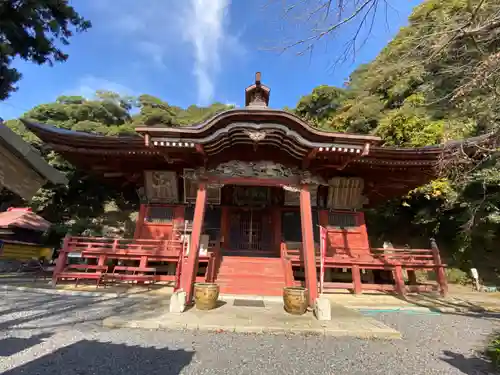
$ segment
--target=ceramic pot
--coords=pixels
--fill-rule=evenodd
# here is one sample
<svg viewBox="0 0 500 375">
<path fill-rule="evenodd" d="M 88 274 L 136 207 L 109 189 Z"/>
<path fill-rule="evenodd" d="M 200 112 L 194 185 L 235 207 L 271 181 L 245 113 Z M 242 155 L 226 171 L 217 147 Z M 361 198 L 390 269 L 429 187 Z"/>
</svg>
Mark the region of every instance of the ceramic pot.
<svg viewBox="0 0 500 375">
<path fill-rule="evenodd" d="M 283 290 L 283 295 L 284 307 L 285 311 L 291 314 L 296 315 L 300 315 L 304 314 L 307 310 L 308 304 L 308 289 L 301 287 L 285 287 Z"/>
<path fill-rule="evenodd" d="M 212 283 L 195 283 L 194 288 L 194 295 L 195 305 L 197 309 L 202 310 L 210 310 L 215 308 L 216 306 L 219 295 L 219 285 Z"/>
</svg>

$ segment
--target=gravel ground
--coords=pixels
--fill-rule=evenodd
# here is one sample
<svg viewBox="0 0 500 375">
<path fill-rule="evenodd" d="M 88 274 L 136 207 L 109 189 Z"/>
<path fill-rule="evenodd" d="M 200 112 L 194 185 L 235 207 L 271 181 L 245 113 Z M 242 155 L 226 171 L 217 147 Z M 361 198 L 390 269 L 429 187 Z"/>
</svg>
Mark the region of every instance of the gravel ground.
<svg viewBox="0 0 500 375">
<path fill-rule="evenodd" d="M 488 374 L 488 364 L 474 354 L 476 350 L 481 349 L 488 334 L 498 327 L 500 318 L 493 316 L 423 315 L 404 313 L 375 314 L 376 318 L 403 332 L 405 339 L 394 341 L 372 341 L 311 336 L 250 335 L 220 333 L 182 332 L 176 331 L 112 330 L 101 327 L 100 322 L 102 318 L 121 311 L 134 308 L 134 300 L 116 299 L 106 300 L 97 298 L 4 291 L 0 291 L 0 374 L 17 375 L 23 374 L 32 375 L 68 375 L 101 374 L 106 375 L 247 374 L 398 374 Z"/>
</svg>

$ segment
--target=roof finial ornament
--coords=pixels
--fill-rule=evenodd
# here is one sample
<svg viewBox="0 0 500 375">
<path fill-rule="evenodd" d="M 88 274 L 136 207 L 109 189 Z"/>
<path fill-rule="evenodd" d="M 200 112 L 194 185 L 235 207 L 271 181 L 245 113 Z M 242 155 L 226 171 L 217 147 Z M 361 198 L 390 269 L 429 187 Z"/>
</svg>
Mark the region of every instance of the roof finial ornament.
<svg viewBox="0 0 500 375">
<path fill-rule="evenodd" d="M 255 83 L 252 85 L 246 88 L 245 93 L 245 105 L 248 107 L 257 107 L 266 108 L 269 103 L 270 89 L 266 86 L 261 83 L 261 72 L 256 72 L 255 77 Z"/>
<path fill-rule="evenodd" d="M 261 72 L 256 72 L 255 77 L 255 82 L 256 86 L 260 86 L 261 84 Z"/>
</svg>

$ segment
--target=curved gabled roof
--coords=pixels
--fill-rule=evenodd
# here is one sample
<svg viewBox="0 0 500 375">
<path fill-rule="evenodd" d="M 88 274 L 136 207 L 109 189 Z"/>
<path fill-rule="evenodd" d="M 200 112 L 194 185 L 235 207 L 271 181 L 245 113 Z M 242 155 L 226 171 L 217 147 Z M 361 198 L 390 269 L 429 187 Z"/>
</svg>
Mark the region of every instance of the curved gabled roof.
<svg viewBox="0 0 500 375">
<path fill-rule="evenodd" d="M 57 150 L 97 154 L 158 154 L 172 151 L 181 152 L 196 152 L 193 147 L 194 143 L 202 145 L 208 156 L 218 153 L 233 145 L 253 142 L 249 133 L 269 132 L 266 141 L 261 140 L 262 145 L 267 142 L 269 146 L 281 148 L 297 158 L 303 158 L 312 150 L 317 149 L 316 155 L 328 158 L 328 154 L 333 148 L 345 145 L 354 145 L 360 149 L 368 144 L 370 148 L 368 153 L 349 162 L 350 164 L 395 165 L 417 166 L 422 165 L 433 165 L 444 151 L 462 147 L 466 148 L 470 146 L 487 142 L 492 138 L 492 133 L 463 140 L 449 142 L 442 144 L 415 148 L 385 147 L 380 145 L 382 139 L 374 136 L 327 132 L 315 129 L 296 116 L 284 111 L 262 108 L 248 108 L 242 109 L 234 109 L 223 112 L 202 123 L 184 127 L 172 127 L 158 126 L 140 127 L 136 130 L 153 139 L 165 140 L 166 148 L 154 147 L 153 143 L 146 145 L 144 137 L 138 135 L 116 136 L 107 136 L 57 128 L 23 119 L 25 126 L 45 142 Z M 177 146 L 190 143 L 191 147 L 187 147 L 183 150 L 175 145 L 177 139 Z M 174 140 L 170 146 L 168 140 Z"/>
<path fill-rule="evenodd" d="M 271 109 L 267 107 L 244 107 L 246 108 L 233 109 L 222 112 L 203 122 L 189 126 L 177 127 L 167 127 L 162 125 L 154 126 L 144 126 L 135 128 L 137 132 L 143 134 L 147 133 L 152 135 L 157 134 L 179 138 L 200 139 L 208 136 L 232 123 L 244 122 L 257 123 L 262 125 L 276 123 L 282 124 L 298 134 L 305 139 L 314 142 L 335 142 L 341 140 L 347 140 L 362 143 L 368 142 L 372 144 L 381 144 L 381 138 L 376 136 L 321 131 L 313 127 L 296 115 L 282 110 Z"/>
<path fill-rule="evenodd" d="M 58 144 L 76 147 L 91 147 L 98 148 L 119 149 L 132 147 L 145 148 L 143 138 L 138 135 L 124 136 L 108 136 L 64 129 L 49 125 L 42 124 L 25 119 L 21 119 L 21 120 L 25 126 L 43 141 L 49 144 Z"/>
</svg>

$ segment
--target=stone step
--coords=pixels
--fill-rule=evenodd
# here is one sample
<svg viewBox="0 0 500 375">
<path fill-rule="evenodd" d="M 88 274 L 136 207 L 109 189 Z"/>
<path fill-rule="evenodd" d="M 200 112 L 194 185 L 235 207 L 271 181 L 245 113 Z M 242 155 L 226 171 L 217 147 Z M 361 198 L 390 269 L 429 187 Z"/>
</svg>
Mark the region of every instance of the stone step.
<svg viewBox="0 0 500 375">
<path fill-rule="evenodd" d="M 244 288 L 249 287 L 254 287 L 252 288 L 258 287 L 259 289 L 274 288 L 281 288 L 285 286 L 285 280 L 274 280 L 242 279 L 217 279 L 215 282 L 218 284 L 223 286 L 240 287 Z"/>
<path fill-rule="evenodd" d="M 237 278 L 217 277 L 216 282 L 227 285 L 237 285 L 244 286 L 251 285 L 267 286 L 271 287 L 274 286 L 279 286 L 284 285 L 284 277 L 272 279 L 265 279 L 257 277 Z"/>
<path fill-rule="evenodd" d="M 222 263 L 230 264 L 234 263 L 235 264 L 249 263 L 254 264 L 281 264 L 282 262 L 281 258 L 256 257 L 233 256 L 224 256 L 222 259 Z"/>
<path fill-rule="evenodd" d="M 244 287 L 236 286 L 227 286 L 223 285 L 225 286 L 220 286 L 220 293 L 224 294 L 241 295 L 265 296 L 282 296 L 283 292 L 282 288 L 272 287 L 274 288 L 263 288 L 259 286 L 248 286 Z"/>
<path fill-rule="evenodd" d="M 240 267 L 234 266 L 230 267 L 226 266 L 221 266 L 219 269 L 218 274 L 231 275 L 261 275 L 265 277 L 268 276 L 273 276 L 278 274 L 283 275 L 283 267 Z"/>
<path fill-rule="evenodd" d="M 271 282 L 271 283 L 279 281 L 280 282 L 285 280 L 284 274 L 282 273 L 274 275 L 250 274 L 220 274 L 220 272 L 217 276 L 217 280 L 224 280 L 237 282 L 254 283 L 258 283 Z"/>
</svg>

